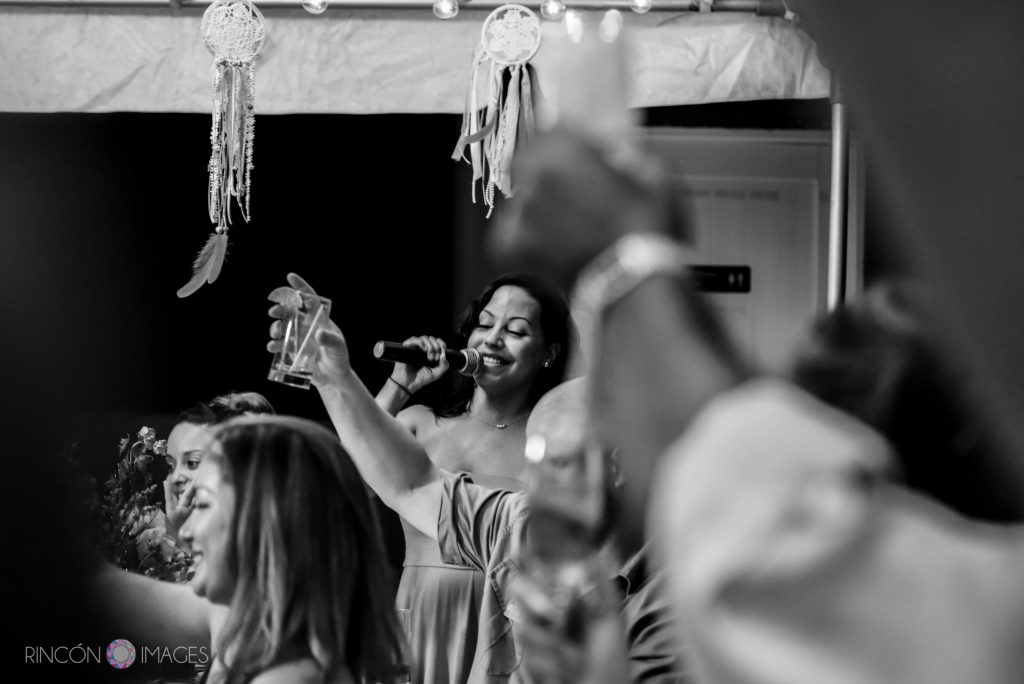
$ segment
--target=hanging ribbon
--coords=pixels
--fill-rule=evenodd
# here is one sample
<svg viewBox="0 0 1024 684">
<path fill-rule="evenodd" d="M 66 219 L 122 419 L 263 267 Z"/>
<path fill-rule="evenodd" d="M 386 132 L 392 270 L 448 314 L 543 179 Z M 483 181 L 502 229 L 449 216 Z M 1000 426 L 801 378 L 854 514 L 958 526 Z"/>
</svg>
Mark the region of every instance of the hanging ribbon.
<svg viewBox="0 0 1024 684">
<path fill-rule="evenodd" d="M 481 41 L 474 53 L 460 136 L 452 155 L 452 159 L 468 161 L 472 166 L 471 196 L 475 204 L 477 181 L 481 183 L 488 218 L 493 213 L 495 189 L 500 190 L 505 197 L 511 197 L 514 191 L 511 173 L 512 160 L 516 148 L 528 141 L 534 129 L 534 99 L 539 91 L 535 88 L 536 74 L 529 62 L 539 47 L 541 38 L 540 21 L 532 11 L 520 5 L 505 5 L 493 11 L 483 23 Z M 481 108 L 477 101 L 484 68 L 489 72 L 486 79 L 488 94 L 486 107 Z M 470 158 L 466 160 L 465 150 L 468 145 Z"/>
<path fill-rule="evenodd" d="M 185 297 L 195 292 L 204 284 L 214 282 L 220 273 L 227 249 L 227 233 L 230 226 L 232 196 L 245 222 L 250 220 L 250 196 L 255 114 L 255 92 L 254 61 L 264 42 L 265 30 L 262 14 L 249 0 L 215 0 L 203 14 L 202 33 L 205 45 L 214 56 L 213 71 L 213 111 L 210 137 L 211 153 L 209 162 L 208 211 L 210 221 L 215 224 L 214 232 L 193 262 L 193 277 L 177 293 L 177 297 Z"/>
</svg>

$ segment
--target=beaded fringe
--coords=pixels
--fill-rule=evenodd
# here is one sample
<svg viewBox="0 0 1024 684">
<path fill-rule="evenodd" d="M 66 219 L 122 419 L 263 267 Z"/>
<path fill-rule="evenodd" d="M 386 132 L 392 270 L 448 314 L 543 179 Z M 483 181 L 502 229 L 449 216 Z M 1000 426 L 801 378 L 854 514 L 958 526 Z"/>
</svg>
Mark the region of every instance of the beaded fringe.
<svg viewBox="0 0 1024 684">
<path fill-rule="evenodd" d="M 476 203 L 476 183 L 481 182 L 483 200 L 488 208 L 487 217 L 491 217 L 494 207 L 495 189 L 500 190 L 505 197 L 512 197 L 514 193 L 511 165 L 515 147 L 526 144 L 535 129 L 535 98 L 538 94 L 534 69 L 530 64 L 501 67 L 490 61 L 481 48 L 474 55 L 471 81 L 463 117 L 461 133 L 452 156 L 453 160 L 465 160 L 473 166 L 472 199 Z M 482 69 L 489 67 L 488 81 L 490 87 L 487 107 L 483 108 L 477 105 L 478 83 Z M 466 160 L 465 149 L 468 145 L 470 158 Z"/>
<path fill-rule="evenodd" d="M 209 164 L 209 186 L 208 205 L 210 220 L 217 225 L 217 233 L 226 233 L 231 223 L 230 199 L 233 195 L 244 220 L 249 221 L 251 171 L 253 166 L 254 112 L 254 64 L 250 62 L 239 64 L 220 62 L 213 65 L 214 94 L 211 133 L 211 156 Z"/>
</svg>

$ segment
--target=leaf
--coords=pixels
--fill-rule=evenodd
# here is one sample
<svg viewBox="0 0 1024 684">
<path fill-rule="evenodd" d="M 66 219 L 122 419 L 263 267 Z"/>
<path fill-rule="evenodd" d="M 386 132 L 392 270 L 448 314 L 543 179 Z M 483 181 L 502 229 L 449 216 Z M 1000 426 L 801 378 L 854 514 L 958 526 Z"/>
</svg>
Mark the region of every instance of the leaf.
<svg viewBox="0 0 1024 684">
<path fill-rule="evenodd" d="M 182 298 L 187 297 L 195 292 L 203 285 L 216 279 L 220 272 L 226 252 L 227 233 L 215 233 L 211 235 L 193 263 L 193 275 L 189 282 L 177 291 L 177 297 Z"/>
</svg>

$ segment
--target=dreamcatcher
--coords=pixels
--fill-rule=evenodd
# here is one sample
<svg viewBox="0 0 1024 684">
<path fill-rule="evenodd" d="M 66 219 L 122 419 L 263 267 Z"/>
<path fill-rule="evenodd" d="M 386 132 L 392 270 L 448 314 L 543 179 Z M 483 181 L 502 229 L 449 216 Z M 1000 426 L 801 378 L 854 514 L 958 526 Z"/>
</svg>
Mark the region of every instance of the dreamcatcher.
<svg viewBox="0 0 1024 684">
<path fill-rule="evenodd" d="M 474 53 L 470 83 L 460 137 L 453 155 L 454 160 L 464 159 L 467 144 L 473 169 L 472 196 L 476 202 L 476 183 L 481 180 L 484 202 L 488 207 L 488 218 L 493 210 L 495 188 L 508 197 L 514 193 L 510 170 L 513 153 L 517 145 L 525 144 L 534 130 L 535 100 L 538 96 L 536 73 L 529 61 L 539 48 L 541 40 L 540 20 L 531 10 L 521 5 L 510 4 L 499 7 L 488 16 L 482 27 L 481 40 Z M 486 106 L 482 107 L 477 101 L 480 78 L 485 78 L 488 91 Z"/>
<path fill-rule="evenodd" d="M 213 55 L 213 112 L 209 169 L 208 207 L 210 219 L 217 227 L 193 263 L 193 278 L 177 292 L 178 297 L 187 297 L 206 283 L 213 283 L 218 276 L 226 254 L 228 229 L 231 223 L 230 201 L 233 196 L 245 222 L 249 221 L 249 202 L 254 130 L 254 62 L 265 40 L 265 28 L 263 16 L 250 0 L 215 0 L 204 13 L 201 27 L 204 44 Z"/>
</svg>

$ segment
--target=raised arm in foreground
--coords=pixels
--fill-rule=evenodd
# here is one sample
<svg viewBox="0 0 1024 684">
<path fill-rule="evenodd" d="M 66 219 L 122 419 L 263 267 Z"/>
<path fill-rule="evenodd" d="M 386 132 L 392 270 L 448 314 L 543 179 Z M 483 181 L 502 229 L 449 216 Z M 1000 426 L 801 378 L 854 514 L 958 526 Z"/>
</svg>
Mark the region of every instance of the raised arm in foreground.
<svg viewBox="0 0 1024 684">
<path fill-rule="evenodd" d="M 341 330 L 331 321 L 315 335 L 318 344 L 316 365 L 313 375 L 313 383 L 318 390 L 341 442 L 367 483 L 387 505 L 425 534 L 436 539 L 441 497 L 441 484 L 439 473 L 410 432 L 378 405 L 351 367 L 347 345 Z M 279 320 L 271 325 L 268 350 L 275 351 L 281 346 L 282 326 Z M 289 273 L 288 282 L 292 289 L 313 292 L 312 288 L 298 275 Z M 269 311 L 270 316 L 277 319 L 285 314 L 282 304 L 275 304 Z"/>
<path fill-rule="evenodd" d="M 96 559 L 89 569 L 88 589 L 96 606 L 96 613 L 105 627 L 130 635 L 135 642 L 149 646 L 180 646 L 211 647 L 213 633 L 228 609 L 219 607 L 196 595 L 188 585 L 165 582 L 122 570 L 104 561 L 98 553 L 91 550 Z"/>
</svg>

